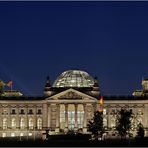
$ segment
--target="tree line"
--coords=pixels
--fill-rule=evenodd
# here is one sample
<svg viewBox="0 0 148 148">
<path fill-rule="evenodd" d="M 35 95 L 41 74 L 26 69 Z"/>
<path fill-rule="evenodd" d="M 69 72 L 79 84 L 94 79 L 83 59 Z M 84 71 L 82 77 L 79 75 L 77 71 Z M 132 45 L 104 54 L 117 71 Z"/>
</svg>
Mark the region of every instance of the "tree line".
<svg viewBox="0 0 148 148">
<path fill-rule="evenodd" d="M 132 135 L 132 124 L 131 119 L 132 121 L 133 115 L 132 110 L 122 109 L 121 110 L 117 112 L 116 117 L 116 122 L 115 129 L 117 132 L 117 133 L 121 138 L 122 139 L 126 139 L 127 135 L 130 138 Z M 103 124 L 103 112 L 101 111 L 96 111 L 94 114 L 94 115 L 91 121 L 89 121 L 88 125 L 88 129 L 91 133 L 92 137 L 92 139 L 96 140 L 97 139 L 102 139 L 102 137 L 105 132 L 105 128 Z M 142 124 L 143 123 L 139 123 L 137 127 L 137 137 L 140 138 L 144 138 L 144 128 Z"/>
</svg>

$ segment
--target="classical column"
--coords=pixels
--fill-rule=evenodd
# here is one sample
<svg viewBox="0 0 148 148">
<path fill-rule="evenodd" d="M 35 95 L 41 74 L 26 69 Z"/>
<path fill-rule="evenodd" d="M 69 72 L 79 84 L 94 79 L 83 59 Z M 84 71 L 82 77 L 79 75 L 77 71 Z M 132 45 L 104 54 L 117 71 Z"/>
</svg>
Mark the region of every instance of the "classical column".
<svg viewBox="0 0 148 148">
<path fill-rule="evenodd" d="M 58 104 L 56 105 L 57 107 L 56 120 L 56 132 L 59 132 L 59 123 L 60 111 L 60 105 Z"/>
<path fill-rule="evenodd" d="M 48 109 L 47 111 L 48 107 L 46 103 L 44 103 L 43 106 L 43 116 L 46 118 L 43 118 L 43 129 L 46 129 L 48 125 L 47 124 L 47 117 L 46 119 L 48 111 Z"/>
<path fill-rule="evenodd" d="M 65 104 L 65 129 L 67 132 L 68 126 L 68 104 Z"/>
<path fill-rule="evenodd" d="M 78 118 L 77 114 L 78 110 L 78 104 L 75 104 L 75 130 L 77 130 L 78 126 L 78 119 L 76 118 Z"/>
<path fill-rule="evenodd" d="M 48 127 L 50 130 L 51 124 L 51 105 L 48 105 Z"/>
<path fill-rule="evenodd" d="M 87 108 L 86 104 L 82 105 L 84 106 L 84 114 L 83 127 L 83 132 L 86 133 L 87 131 L 87 111 L 86 106 Z"/>
<path fill-rule="evenodd" d="M 16 128 L 19 129 L 20 129 L 20 123 L 19 110 L 19 106 L 17 106 L 16 109 Z"/>
</svg>

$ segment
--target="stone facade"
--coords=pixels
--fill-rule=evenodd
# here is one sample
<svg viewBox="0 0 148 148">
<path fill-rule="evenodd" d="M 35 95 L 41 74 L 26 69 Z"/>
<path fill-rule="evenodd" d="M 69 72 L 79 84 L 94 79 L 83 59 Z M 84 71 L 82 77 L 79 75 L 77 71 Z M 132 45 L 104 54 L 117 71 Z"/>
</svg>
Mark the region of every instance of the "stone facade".
<svg viewBox="0 0 148 148">
<path fill-rule="evenodd" d="M 49 131 L 50 134 L 55 134 L 72 130 L 76 131 L 80 130 L 84 133 L 88 133 L 87 129 L 87 125 L 89 121 L 93 118 L 94 111 L 99 110 L 99 100 L 100 92 L 98 83 L 96 78 L 92 87 L 72 87 L 56 88 L 51 86 L 48 77 L 46 81 L 44 92 L 44 96 L 40 97 L 10 96 L 0 96 L 0 137 L 18 137 L 22 139 L 25 138 L 41 138 L 45 132 L 45 131 Z M 137 129 L 137 124 L 141 122 L 145 129 L 145 135 L 148 136 L 148 119 L 147 115 L 148 111 L 148 97 L 143 95 L 141 96 L 103 96 L 103 122 L 106 132 L 109 137 L 116 135 L 115 126 L 116 114 L 119 109 L 120 111 L 122 107 L 133 111 L 134 117 L 132 120 L 132 130 L 135 137 Z"/>
</svg>

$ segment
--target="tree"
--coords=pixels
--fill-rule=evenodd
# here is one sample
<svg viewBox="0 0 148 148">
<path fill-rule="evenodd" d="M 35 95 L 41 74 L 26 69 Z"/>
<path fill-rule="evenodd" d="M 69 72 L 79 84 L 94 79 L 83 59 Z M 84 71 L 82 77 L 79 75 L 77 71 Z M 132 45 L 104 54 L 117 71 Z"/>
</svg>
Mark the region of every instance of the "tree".
<svg viewBox="0 0 148 148">
<path fill-rule="evenodd" d="M 125 109 L 121 109 L 117 114 L 116 123 L 116 129 L 118 133 L 121 137 L 121 139 L 123 138 L 127 138 L 126 137 L 128 134 L 130 137 L 131 124 L 131 119 L 133 116 L 133 114 L 131 110 L 130 111 Z"/>
<path fill-rule="evenodd" d="M 103 112 L 96 111 L 95 113 L 94 111 L 94 116 L 92 120 L 90 122 L 89 120 L 88 127 L 88 131 L 90 131 L 91 132 L 93 137 L 96 139 L 97 139 L 99 135 L 101 139 L 104 132 L 103 121 Z"/>
<path fill-rule="evenodd" d="M 138 126 L 137 137 L 140 138 L 144 138 L 144 133 L 145 135 L 144 131 L 144 128 L 141 122 L 140 124 L 139 122 Z"/>
<path fill-rule="evenodd" d="M 5 84 L 1 79 L 0 82 L 0 95 L 3 93 Z"/>
</svg>

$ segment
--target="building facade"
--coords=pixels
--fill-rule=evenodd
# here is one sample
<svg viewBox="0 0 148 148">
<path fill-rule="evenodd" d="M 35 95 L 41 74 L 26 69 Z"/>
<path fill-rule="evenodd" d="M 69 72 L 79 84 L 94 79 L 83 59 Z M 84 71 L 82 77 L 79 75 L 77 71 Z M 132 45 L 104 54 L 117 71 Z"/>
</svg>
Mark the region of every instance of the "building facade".
<svg viewBox="0 0 148 148">
<path fill-rule="evenodd" d="M 84 133 L 88 133 L 87 126 L 88 122 L 92 119 L 94 112 L 100 109 L 99 99 L 100 95 L 101 95 L 97 78 L 93 78 L 86 72 L 78 70 L 69 70 L 62 73 L 55 81 L 51 86 L 48 76 L 47 78 L 44 90 L 44 96 L 40 97 L 30 97 L 16 94 L 10 92 L 4 92 L 9 95 L 1 95 L 0 100 L 0 137 L 9 137 L 32 138 L 41 138 L 45 132 L 45 131 L 49 131 L 49 134 L 56 134 L 71 131 L 69 130 L 76 131 L 80 130 Z M 148 129 L 148 119 L 147 115 L 148 111 L 148 98 L 146 95 L 147 91 L 147 80 L 145 79 L 142 83 L 144 89 L 140 91 L 136 91 L 130 96 L 103 96 L 103 124 L 109 137 L 116 134 L 115 128 L 117 111 L 124 108 L 132 110 L 134 117 L 132 120 L 132 130 L 134 135 L 136 135 L 138 123 L 142 123 L 145 129 L 145 135 L 148 136 L 147 127 Z M 14 94 L 10 95 L 12 93 Z"/>
</svg>

